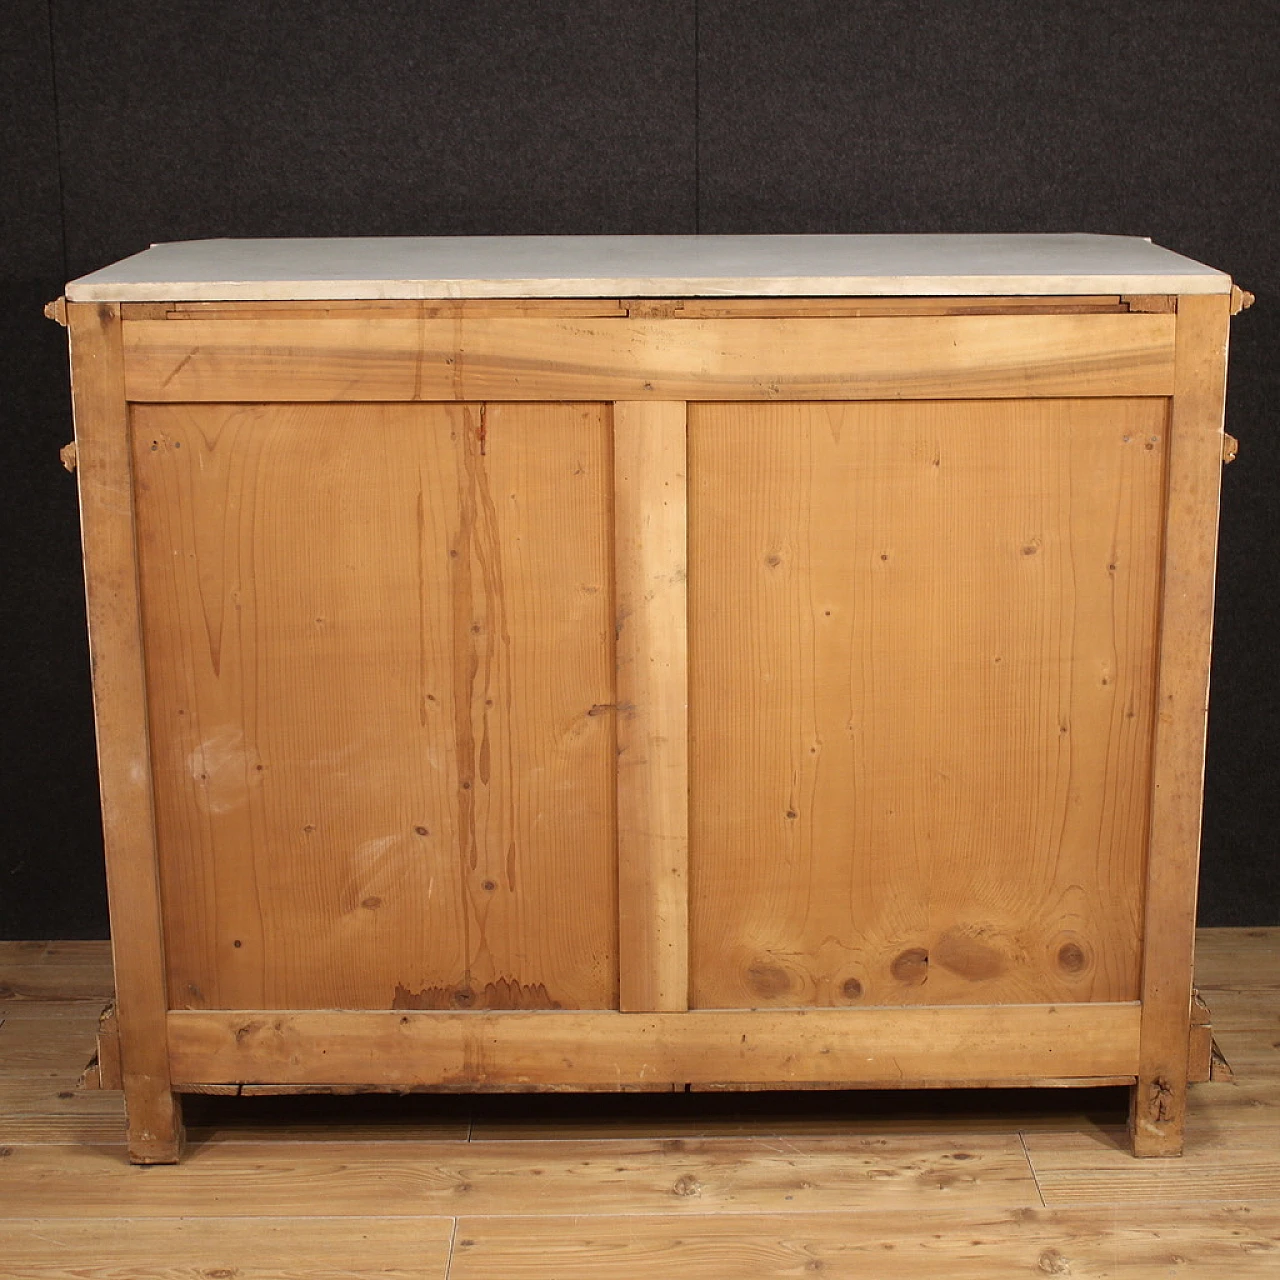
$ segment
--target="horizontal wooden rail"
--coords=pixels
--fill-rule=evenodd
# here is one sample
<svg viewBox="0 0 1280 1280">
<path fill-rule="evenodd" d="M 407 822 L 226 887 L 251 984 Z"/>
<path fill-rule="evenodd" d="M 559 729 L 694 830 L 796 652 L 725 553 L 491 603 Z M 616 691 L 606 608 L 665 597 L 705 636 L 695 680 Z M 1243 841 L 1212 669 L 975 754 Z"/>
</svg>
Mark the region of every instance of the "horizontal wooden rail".
<svg viewBox="0 0 1280 1280">
<path fill-rule="evenodd" d="M 477 318 L 369 317 L 133 320 L 123 323 L 126 393 L 130 401 L 667 400 L 919 399 L 1085 396 L 1164 396 L 1173 390 L 1174 314 L 1121 314 L 908 316 L 845 318 Z"/>
<path fill-rule="evenodd" d="M 1136 1003 L 796 1010 L 708 1011 L 627 1014 L 614 1012 L 172 1011 L 167 1019 L 172 1073 L 184 1085 L 228 1082 L 309 1084 L 336 1081 L 413 1086 L 575 1085 L 620 1087 L 648 1083 L 797 1083 L 831 1081 L 870 1085 L 966 1080 L 1000 1083 L 1039 1078 L 1089 1078 L 1133 1075 L 1138 1059 L 1140 1008 Z"/>
</svg>

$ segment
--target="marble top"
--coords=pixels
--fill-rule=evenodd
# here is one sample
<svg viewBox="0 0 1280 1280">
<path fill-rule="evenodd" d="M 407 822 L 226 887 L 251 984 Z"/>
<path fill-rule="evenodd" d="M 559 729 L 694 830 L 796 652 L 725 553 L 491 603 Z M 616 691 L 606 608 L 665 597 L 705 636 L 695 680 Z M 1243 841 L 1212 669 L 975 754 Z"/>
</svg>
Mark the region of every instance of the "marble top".
<svg viewBox="0 0 1280 1280">
<path fill-rule="evenodd" d="M 1078 234 L 906 234 L 902 235 L 778 235 L 387 237 L 316 239 L 217 239 L 161 244 L 69 283 L 65 294 L 70 301 L 170 301 L 537 297 L 1029 295 L 1225 293 L 1231 289 L 1230 276 L 1137 237 Z"/>
</svg>

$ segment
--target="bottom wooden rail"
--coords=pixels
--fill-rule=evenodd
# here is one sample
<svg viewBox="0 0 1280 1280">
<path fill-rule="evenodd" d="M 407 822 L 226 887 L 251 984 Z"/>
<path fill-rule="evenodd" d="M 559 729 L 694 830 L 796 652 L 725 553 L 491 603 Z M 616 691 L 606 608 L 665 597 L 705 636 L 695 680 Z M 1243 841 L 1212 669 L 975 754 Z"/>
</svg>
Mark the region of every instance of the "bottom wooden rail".
<svg viewBox="0 0 1280 1280">
<path fill-rule="evenodd" d="M 1074 1004 L 757 1011 L 717 1010 L 643 1014 L 606 1011 L 470 1012 L 402 1011 L 173 1011 L 167 1016 L 170 1063 L 175 1090 L 218 1084 L 333 1085 L 469 1088 L 623 1088 L 656 1084 L 789 1086 L 838 1082 L 845 1087 L 1010 1084 L 1073 1080 L 1083 1084 L 1137 1075 L 1141 1008 L 1137 1003 Z"/>
</svg>

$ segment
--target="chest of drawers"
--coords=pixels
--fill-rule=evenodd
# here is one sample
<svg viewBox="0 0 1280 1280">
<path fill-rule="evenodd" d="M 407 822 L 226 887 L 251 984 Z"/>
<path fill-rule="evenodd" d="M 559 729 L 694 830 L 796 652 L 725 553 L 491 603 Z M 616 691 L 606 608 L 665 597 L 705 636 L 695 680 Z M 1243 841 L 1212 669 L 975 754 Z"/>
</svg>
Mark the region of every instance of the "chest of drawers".
<svg viewBox="0 0 1280 1280">
<path fill-rule="evenodd" d="M 134 1161 L 177 1159 L 183 1091 L 293 1089 L 649 1089 L 1129 1083 L 1137 1153 L 1179 1151 L 1188 1073 L 1192 952 L 1230 279 L 1138 239 L 1084 236 L 834 236 L 196 242 L 159 246 L 67 287 L 78 458 L 118 1002 L 113 1018 Z"/>
</svg>

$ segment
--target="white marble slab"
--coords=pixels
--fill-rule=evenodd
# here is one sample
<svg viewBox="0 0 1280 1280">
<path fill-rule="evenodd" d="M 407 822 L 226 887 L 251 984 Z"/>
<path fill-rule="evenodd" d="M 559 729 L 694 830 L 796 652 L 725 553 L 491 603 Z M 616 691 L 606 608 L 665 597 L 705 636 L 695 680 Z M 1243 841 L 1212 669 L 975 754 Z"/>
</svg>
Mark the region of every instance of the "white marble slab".
<svg viewBox="0 0 1280 1280">
<path fill-rule="evenodd" d="M 990 295 L 1125 293 L 1224 293 L 1231 288 L 1227 275 L 1135 236 L 1045 235 L 554 236 L 208 240 L 161 244 L 70 283 L 65 294 L 71 301 L 150 301 L 534 297 Z"/>
</svg>

